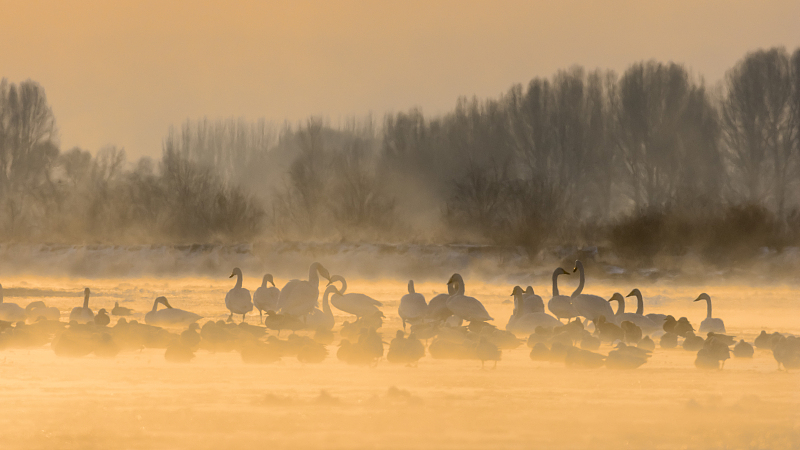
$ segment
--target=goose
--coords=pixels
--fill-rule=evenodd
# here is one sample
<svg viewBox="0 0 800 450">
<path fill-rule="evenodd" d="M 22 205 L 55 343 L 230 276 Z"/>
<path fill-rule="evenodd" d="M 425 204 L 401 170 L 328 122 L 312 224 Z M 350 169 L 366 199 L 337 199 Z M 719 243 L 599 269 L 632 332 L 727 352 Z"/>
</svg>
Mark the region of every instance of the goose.
<svg viewBox="0 0 800 450">
<path fill-rule="evenodd" d="M 115 302 L 115 305 L 111 312 L 112 315 L 119 316 L 128 316 L 132 314 L 132 310 L 130 308 L 124 307 L 119 306 L 119 302 Z"/>
<path fill-rule="evenodd" d="M 3 303 L 3 292 L 2 285 L 0 285 L 0 320 L 8 322 L 13 322 L 24 321 L 26 318 L 26 310 L 14 303 Z"/>
<path fill-rule="evenodd" d="M 203 317 L 199 315 L 188 311 L 173 308 L 163 295 L 155 299 L 152 310 L 145 314 L 145 323 L 148 325 L 163 327 L 186 327 Z M 157 310 L 159 303 L 163 304 L 167 309 Z"/>
<path fill-rule="evenodd" d="M 620 293 L 614 293 L 610 299 L 606 302 L 618 301 L 619 306 L 615 314 L 608 318 L 607 319 L 616 323 L 620 323 L 623 321 L 627 321 L 631 322 L 640 328 L 645 334 L 649 334 L 660 329 L 656 323 L 641 314 L 629 313 L 625 312 L 625 300 Z"/>
<path fill-rule="evenodd" d="M 55 307 L 47 307 L 43 301 L 34 301 L 26 306 L 25 311 L 29 322 L 34 322 L 41 317 L 43 317 L 48 320 L 53 320 L 58 321 L 60 318 L 60 311 Z"/>
<path fill-rule="evenodd" d="M 253 305 L 259 310 L 260 320 L 261 324 L 263 321 L 263 312 L 270 310 L 274 311 L 278 309 L 278 299 L 280 295 L 280 290 L 275 285 L 272 274 L 265 274 L 262 280 L 262 284 L 253 294 Z M 269 287 L 267 283 L 272 283 L 272 287 Z"/>
<path fill-rule="evenodd" d="M 614 321 L 614 314 L 608 301 L 599 296 L 582 293 L 584 287 L 585 281 L 584 267 L 581 261 L 576 261 L 573 273 L 579 270 L 580 278 L 578 288 L 571 294 L 572 302 L 579 315 L 596 324 L 596 320 L 601 316 L 605 316 L 607 320 Z"/>
<path fill-rule="evenodd" d="M 636 296 L 637 300 L 637 309 L 636 314 L 643 315 L 643 298 L 641 293 L 639 289 L 635 287 L 626 297 Z M 652 321 L 661 329 L 666 321 L 667 315 L 654 313 L 651 313 L 643 316 L 646 317 Z"/>
<path fill-rule="evenodd" d="M 416 293 L 413 280 L 409 280 L 408 285 L 408 293 L 401 298 L 399 307 L 398 308 L 398 315 L 401 317 L 403 325 L 403 330 L 405 330 L 407 321 L 412 325 L 420 323 L 426 314 L 428 306 L 426 301 L 423 295 Z"/>
<path fill-rule="evenodd" d="M 570 320 L 578 315 L 578 313 L 572 303 L 572 299 L 568 296 L 560 295 L 557 283 L 557 277 L 562 274 L 569 275 L 569 273 L 562 268 L 560 267 L 553 272 L 552 279 L 552 297 L 548 304 L 548 308 L 558 320 L 565 318 Z"/>
<path fill-rule="evenodd" d="M 228 319 L 229 322 L 233 320 L 233 314 L 242 314 L 242 322 L 244 322 L 246 313 L 253 311 L 253 305 L 251 298 L 250 291 L 242 287 L 243 277 L 242 272 L 238 267 L 233 269 L 232 273 L 229 278 L 237 277 L 237 284 L 226 294 L 225 303 L 226 307 L 231 311 L 231 313 Z"/>
<path fill-rule="evenodd" d="M 337 281 L 342 282 L 342 290 L 336 289 L 330 301 L 333 306 L 340 310 L 354 315 L 358 318 L 380 312 L 379 306 L 382 306 L 382 303 L 364 294 L 356 293 L 345 293 L 347 289 L 347 283 L 343 276 L 335 275 L 329 278 L 329 285 Z"/>
<path fill-rule="evenodd" d="M 90 290 L 87 286 L 84 291 L 84 301 L 82 307 L 74 307 L 71 311 L 69 318 L 69 322 L 75 321 L 79 323 L 86 323 L 93 322 L 94 318 L 94 314 L 88 305 L 89 301 L 90 294 Z"/>
<path fill-rule="evenodd" d="M 447 284 L 451 284 L 456 283 L 455 292 L 447 301 L 446 305 L 453 315 L 470 322 L 475 321 L 482 321 L 493 320 L 481 302 L 474 298 L 465 295 L 465 285 L 462 276 L 457 273 L 452 275 Z"/>
<path fill-rule="evenodd" d="M 328 285 L 323 294 L 322 309 L 316 308 L 316 307 L 305 317 L 305 328 L 312 330 L 332 330 L 335 324 L 335 319 L 329 304 L 329 296 L 334 293 L 338 292 L 337 288 L 333 285 Z"/>
<path fill-rule="evenodd" d="M 505 329 L 515 334 L 528 336 L 536 331 L 536 327 L 549 328 L 553 328 L 561 325 L 560 321 L 554 317 L 543 312 L 534 312 L 522 313 L 528 309 L 525 304 L 527 300 L 520 286 L 514 286 L 512 295 L 517 306 Z"/>
<path fill-rule="evenodd" d="M 110 318 L 107 313 L 107 311 L 103 308 L 99 310 L 97 314 L 94 318 L 94 323 L 99 326 L 107 326 L 110 322 Z"/>
<path fill-rule="evenodd" d="M 541 296 L 535 294 L 533 287 L 529 285 L 524 292 L 523 296 L 525 309 L 524 308 L 523 313 L 534 313 L 532 312 L 545 313 L 544 304 Z"/>
<path fill-rule="evenodd" d="M 710 296 L 706 293 L 702 293 L 693 301 L 707 300 L 707 318 L 701 322 L 699 329 L 699 333 L 711 332 L 722 333 L 726 332 L 723 320 L 721 319 L 712 317 L 712 305 Z"/>
<path fill-rule="evenodd" d="M 282 289 L 278 301 L 278 307 L 281 313 L 297 316 L 304 316 L 312 311 L 318 305 L 319 289 L 319 274 L 330 281 L 330 276 L 327 270 L 319 262 L 313 262 L 309 268 L 309 273 L 308 280 L 302 280 L 296 279 L 290 280 Z"/>
</svg>

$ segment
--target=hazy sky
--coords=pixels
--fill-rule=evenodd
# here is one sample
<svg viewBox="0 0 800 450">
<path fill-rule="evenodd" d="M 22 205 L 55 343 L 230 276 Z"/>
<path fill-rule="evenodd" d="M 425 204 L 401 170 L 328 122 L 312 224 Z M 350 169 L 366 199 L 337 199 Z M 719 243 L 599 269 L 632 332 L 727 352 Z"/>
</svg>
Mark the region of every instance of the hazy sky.
<svg viewBox="0 0 800 450">
<path fill-rule="evenodd" d="M 125 147 L 131 157 L 160 154 L 162 138 L 171 124 L 178 124 L 189 118 L 234 116 L 294 122 L 312 115 L 324 115 L 333 122 L 371 112 L 376 116 L 417 106 L 429 115 L 452 109 L 458 96 L 496 97 L 511 86 L 574 64 L 623 71 L 630 63 L 645 59 L 682 62 L 712 83 L 748 51 L 779 44 L 792 50 L 800 45 L 800 1 L 600 1 L 594 2 L 540 1 L 359 1 L 279 2 L 257 1 L 220 2 L 188 1 L 2 1 L 0 20 L 0 76 L 16 83 L 30 78 L 43 84 L 57 119 L 62 150 L 77 146 L 94 151 L 107 143 Z"/>
</svg>

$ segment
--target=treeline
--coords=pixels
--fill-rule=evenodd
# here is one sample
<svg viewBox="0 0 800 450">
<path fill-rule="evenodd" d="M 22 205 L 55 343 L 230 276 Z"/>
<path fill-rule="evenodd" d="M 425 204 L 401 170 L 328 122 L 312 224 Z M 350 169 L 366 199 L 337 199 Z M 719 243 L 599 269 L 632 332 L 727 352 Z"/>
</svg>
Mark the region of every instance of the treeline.
<svg viewBox="0 0 800 450">
<path fill-rule="evenodd" d="M 533 254 L 544 247 L 558 245 L 608 245 L 622 256 L 648 259 L 660 254 L 679 254 L 694 251 L 712 259 L 732 256 L 749 257 L 763 247 L 778 249 L 800 243 L 800 52 L 776 48 L 749 53 L 716 86 L 708 86 L 679 63 L 636 62 L 620 75 L 576 67 L 511 88 L 496 99 L 460 99 L 451 113 L 428 118 L 419 110 L 389 114 L 378 124 L 370 117 L 334 127 L 315 117 L 296 127 L 240 120 L 192 121 L 171 130 L 164 140 L 161 162 L 144 159 L 129 168 L 122 151 L 110 147 L 93 156 L 77 148 L 61 154 L 55 141 L 55 124 L 40 87 L 31 82 L 2 87 L 0 138 L 4 239 L 97 240 L 113 241 L 290 239 L 465 242 L 524 246 Z M 19 117 L 36 118 L 36 133 L 25 133 Z"/>
</svg>

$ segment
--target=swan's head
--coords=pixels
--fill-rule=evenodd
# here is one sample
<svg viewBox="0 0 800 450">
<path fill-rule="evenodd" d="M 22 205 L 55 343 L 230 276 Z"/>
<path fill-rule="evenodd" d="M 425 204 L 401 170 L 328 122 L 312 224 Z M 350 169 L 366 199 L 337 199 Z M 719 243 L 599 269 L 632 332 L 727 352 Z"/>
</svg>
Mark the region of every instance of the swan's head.
<svg viewBox="0 0 800 450">
<path fill-rule="evenodd" d="M 346 282 L 343 276 L 338 275 L 335 275 L 327 277 L 329 281 L 327 285 L 329 286 L 336 282 L 341 282 L 343 287 L 345 286 Z"/>
<path fill-rule="evenodd" d="M 608 300 L 609 302 L 614 301 L 624 302 L 624 299 L 620 293 L 614 293 L 610 299 Z"/>
<path fill-rule="evenodd" d="M 272 283 L 273 287 L 275 287 L 275 285 L 272 274 L 267 274 L 263 276 L 262 284 L 263 286 L 267 286 L 267 282 Z"/>
<path fill-rule="evenodd" d="M 242 271 L 237 267 L 233 269 L 232 273 L 229 278 L 233 278 L 235 276 L 242 276 Z"/>
<path fill-rule="evenodd" d="M 574 273 L 578 271 L 578 270 L 583 268 L 583 265 L 581 261 L 577 260 L 576 261 L 572 272 Z"/>
<path fill-rule="evenodd" d="M 521 287 L 519 286 L 515 286 L 512 291 L 511 297 L 512 296 L 518 296 L 523 294 L 523 291 Z"/>
<path fill-rule="evenodd" d="M 693 301 L 697 302 L 696 301 L 704 300 L 709 301 L 711 300 L 709 295 L 706 293 L 701 293 L 698 297 L 698 298 Z"/>
<path fill-rule="evenodd" d="M 638 288 L 636 288 L 632 290 L 626 297 L 636 296 L 637 297 L 641 297 L 641 294 Z"/>
<path fill-rule="evenodd" d="M 398 330 L 396 333 L 396 338 L 404 338 L 404 332 L 402 330 Z"/>
<path fill-rule="evenodd" d="M 324 296 L 328 296 L 334 294 L 342 295 L 338 288 L 334 285 L 328 284 L 323 294 Z"/>
<path fill-rule="evenodd" d="M 560 267 L 559 267 L 557 268 L 556 268 L 553 274 L 554 276 L 563 275 L 568 275 L 571 273 Z"/>
<path fill-rule="evenodd" d="M 90 295 L 90 290 L 87 286 L 84 290 L 84 294 L 86 298 L 87 297 Z"/>
<path fill-rule="evenodd" d="M 409 280 L 408 285 L 408 292 L 411 294 L 415 293 L 415 289 L 413 280 Z"/>
<path fill-rule="evenodd" d="M 316 270 L 321 276 L 329 280 L 331 279 L 331 277 L 327 269 L 322 266 L 319 262 L 314 262 L 311 266 L 311 271 L 312 271 Z"/>
<path fill-rule="evenodd" d="M 531 287 L 530 285 L 526 287 L 525 294 L 531 295 L 534 294 L 534 290 L 532 286 Z"/>
<path fill-rule="evenodd" d="M 156 303 L 160 303 L 164 305 L 166 308 L 171 309 L 173 309 L 172 308 L 165 296 L 161 296 L 156 299 Z"/>
<path fill-rule="evenodd" d="M 461 275 L 457 273 L 454 273 L 450 278 L 447 283 L 449 285 L 455 283 L 463 284 L 463 279 Z"/>
</svg>

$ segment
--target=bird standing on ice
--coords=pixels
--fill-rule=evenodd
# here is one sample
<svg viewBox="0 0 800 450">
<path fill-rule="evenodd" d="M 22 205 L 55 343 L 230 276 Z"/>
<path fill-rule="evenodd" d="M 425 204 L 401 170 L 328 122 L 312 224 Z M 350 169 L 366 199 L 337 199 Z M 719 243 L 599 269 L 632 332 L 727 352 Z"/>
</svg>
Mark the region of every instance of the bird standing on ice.
<svg viewBox="0 0 800 450">
<path fill-rule="evenodd" d="M 278 310 L 278 301 L 280 294 L 280 290 L 275 285 L 272 274 L 266 274 L 263 278 L 261 286 L 253 293 L 253 305 L 259 310 L 260 318 L 260 322 L 263 322 L 263 316 L 262 312 Z M 267 283 L 272 283 L 271 288 Z"/>
<path fill-rule="evenodd" d="M 423 295 L 415 292 L 414 283 L 411 279 L 408 284 L 408 293 L 402 297 L 398 309 L 398 313 L 402 320 L 404 331 L 407 322 L 413 325 L 422 322 L 427 312 L 427 304 Z"/>
<path fill-rule="evenodd" d="M 712 317 L 712 305 L 710 296 L 706 293 L 701 293 L 695 301 L 703 300 L 707 301 L 707 315 L 706 319 L 702 321 L 699 328 L 699 332 L 703 333 L 708 332 L 724 333 L 726 332 L 723 320 L 721 319 Z"/>
<path fill-rule="evenodd" d="M 234 288 L 227 293 L 225 300 L 226 306 L 231 312 L 227 322 L 233 322 L 233 314 L 242 314 L 242 322 L 244 322 L 246 313 L 253 311 L 253 304 L 251 300 L 251 295 L 248 289 L 242 288 L 243 278 L 242 272 L 238 267 L 233 269 L 232 273 L 229 278 L 237 277 L 237 282 Z"/>
</svg>

